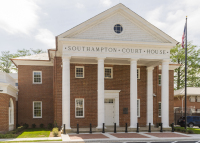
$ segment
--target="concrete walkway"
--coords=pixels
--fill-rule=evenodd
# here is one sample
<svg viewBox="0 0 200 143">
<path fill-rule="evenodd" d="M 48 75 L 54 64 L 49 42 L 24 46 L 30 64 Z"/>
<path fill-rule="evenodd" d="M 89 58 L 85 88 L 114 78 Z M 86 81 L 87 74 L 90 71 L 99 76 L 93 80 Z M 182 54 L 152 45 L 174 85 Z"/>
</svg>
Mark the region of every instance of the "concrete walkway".
<svg viewBox="0 0 200 143">
<path fill-rule="evenodd" d="M 133 132 L 125 133 L 121 132 L 115 133 L 111 132 L 108 132 L 104 133 L 95 133 L 91 134 L 87 133 L 77 134 L 72 133 L 66 134 L 61 134 L 62 137 L 54 137 L 34 138 L 25 138 L 5 139 L 0 139 L 0 141 L 24 141 L 49 140 L 58 140 L 62 139 L 62 142 L 86 142 L 138 142 L 145 141 L 143 142 L 160 141 L 183 141 L 187 141 L 200 140 L 200 135 L 198 134 L 185 134 L 174 132 L 175 133 L 169 132 L 162 132 L 164 133 L 156 132 L 150 133 L 146 132 L 142 132 L 138 133 Z M 58 142 L 60 141 L 55 141 Z"/>
<path fill-rule="evenodd" d="M 185 141 L 200 140 L 200 135 L 192 134 L 185 134 L 174 132 L 175 133 L 169 132 L 162 132 L 164 133 L 156 132 L 150 133 L 146 132 L 134 133 L 136 132 L 124 133 L 121 132 L 117 133 L 109 132 L 107 133 L 96 133 L 90 134 L 86 133 L 78 134 L 71 133 L 67 134 L 66 135 L 62 134 L 62 140 L 66 142 L 134 142 L 139 142 L 143 141 L 147 142 L 154 141 L 174 141 L 178 140 L 181 141 Z"/>
</svg>

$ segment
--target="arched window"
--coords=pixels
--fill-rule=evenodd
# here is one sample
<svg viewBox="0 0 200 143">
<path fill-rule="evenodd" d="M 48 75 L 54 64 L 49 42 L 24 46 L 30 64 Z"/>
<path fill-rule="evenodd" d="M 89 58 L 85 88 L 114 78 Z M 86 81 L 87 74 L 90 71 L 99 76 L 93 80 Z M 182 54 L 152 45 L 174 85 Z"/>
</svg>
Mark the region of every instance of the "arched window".
<svg viewBox="0 0 200 143">
<path fill-rule="evenodd" d="M 9 125 L 15 124 L 14 123 L 14 106 L 12 98 L 10 98 L 9 105 Z"/>
</svg>

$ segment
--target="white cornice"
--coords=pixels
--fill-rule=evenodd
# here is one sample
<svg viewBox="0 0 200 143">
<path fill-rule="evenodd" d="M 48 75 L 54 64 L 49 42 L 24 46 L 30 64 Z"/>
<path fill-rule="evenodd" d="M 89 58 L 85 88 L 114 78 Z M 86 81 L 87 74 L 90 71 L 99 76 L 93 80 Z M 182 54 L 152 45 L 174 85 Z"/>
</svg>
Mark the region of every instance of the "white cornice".
<svg viewBox="0 0 200 143">
<path fill-rule="evenodd" d="M 0 93 L 4 93 L 12 96 L 16 98 L 17 100 L 17 93 L 19 90 L 10 84 L 6 83 L 0 83 L 0 90 L 4 90 L 0 92 Z"/>
<path fill-rule="evenodd" d="M 53 66 L 53 62 L 49 61 L 44 61 L 40 60 L 42 61 L 37 60 L 39 61 L 29 60 L 13 60 L 17 66 L 20 65 L 27 65 L 42 66 Z"/>
</svg>

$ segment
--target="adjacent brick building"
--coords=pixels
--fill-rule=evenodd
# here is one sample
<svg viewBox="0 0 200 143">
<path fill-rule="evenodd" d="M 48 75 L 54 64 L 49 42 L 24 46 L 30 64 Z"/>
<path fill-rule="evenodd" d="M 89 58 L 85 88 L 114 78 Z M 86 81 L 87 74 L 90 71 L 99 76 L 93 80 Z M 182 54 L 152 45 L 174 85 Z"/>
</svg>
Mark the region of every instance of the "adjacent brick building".
<svg viewBox="0 0 200 143">
<path fill-rule="evenodd" d="M 18 118 L 18 123 L 22 124 L 26 123 L 30 125 L 35 123 L 38 127 L 42 122 L 46 127 L 48 123 L 57 123 L 58 126 L 65 124 L 67 130 L 76 127 L 77 123 L 82 127 L 88 127 L 90 123 L 98 129 L 102 128 L 103 122 L 107 127 L 115 123 L 119 126 L 125 126 L 126 122 L 130 128 L 136 128 L 137 122 L 142 126 L 146 126 L 148 123 L 155 124 L 162 122 L 165 129 L 173 122 L 174 88 L 174 70 L 178 65 L 170 63 L 170 49 L 178 43 L 177 41 L 155 27 L 122 4 L 118 4 L 110 9 L 67 31 L 56 37 L 56 49 L 49 49 L 48 53 L 16 58 L 12 60 L 18 68 L 19 83 Z"/>
</svg>

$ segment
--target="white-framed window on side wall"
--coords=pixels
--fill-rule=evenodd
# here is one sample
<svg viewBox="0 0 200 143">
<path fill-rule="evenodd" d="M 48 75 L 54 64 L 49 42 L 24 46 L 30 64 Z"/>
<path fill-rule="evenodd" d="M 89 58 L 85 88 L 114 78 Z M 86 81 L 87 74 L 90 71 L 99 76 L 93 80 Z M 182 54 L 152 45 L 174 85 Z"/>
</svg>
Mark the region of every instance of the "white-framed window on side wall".
<svg viewBox="0 0 200 143">
<path fill-rule="evenodd" d="M 78 118 L 84 118 L 84 99 L 82 98 L 76 98 L 75 101 L 75 117 Z"/>
<path fill-rule="evenodd" d="M 140 117 L 140 99 L 137 99 L 137 117 Z"/>
<path fill-rule="evenodd" d="M 75 78 L 84 78 L 84 66 L 75 66 Z"/>
<path fill-rule="evenodd" d="M 104 67 L 104 77 L 110 79 L 114 78 L 113 77 L 113 67 Z"/>
<path fill-rule="evenodd" d="M 161 85 L 161 74 L 158 75 L 158 81 L 160 87 Z"/>
<path fill-rule="evenodd" d="M 159 105 L 158 110 L 158 117 L 161 117 L 161 102 L 157 103 L 159 104 L 158 107 Z"/>
<path fill-rule="evenodd" d="M 10 125 L 14 124 L 14 104 L 12 98 L 10 98 L 9 105 L 9 125 Z"/>
<path fill-rule="evenodd" d="M 42 71 L 33 71 L 33 84 L 42 84 Z"/>
<path fill-rule="evenodd" d="M 42 101 L 33 101 L 33 118 L 42 118 Z"/>
<path fill-rule="evenodd" d="M 137 79 L 140 79 L 140 68 L 137 68 Z"/>
</svg>

